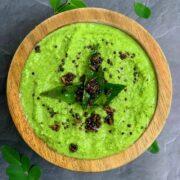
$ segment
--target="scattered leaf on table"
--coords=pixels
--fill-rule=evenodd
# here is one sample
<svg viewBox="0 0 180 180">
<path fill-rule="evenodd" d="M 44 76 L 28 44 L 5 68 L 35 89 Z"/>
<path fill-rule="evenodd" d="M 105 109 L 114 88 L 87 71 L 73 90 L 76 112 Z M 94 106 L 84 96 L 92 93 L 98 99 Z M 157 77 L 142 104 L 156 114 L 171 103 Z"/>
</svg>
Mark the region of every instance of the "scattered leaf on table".
<svg viewBox="0 0 180 180">
<path fill-rule="evenodd" d="M 68 0 L 67 3 L 65 3 L 58 8 L 58 12 L 63 12 L 69 10 L 75 9 L 78 8 L 82 8 L 87 7 L 87 6 L 83 0 Z"/>
<path fill-rule="evenodd" d="M 154 154 L 157 154 L 160 150 L 159 146 L 158 145 L 157 141 L 153 141 L 155 142 L 149 147 L 148 151 Z"/>
<path fill-rule="evenodd" d="M 37 166 L 33 166 L 30 170 L 29 172 L 28 179 L 29 180 L 39 180 L 42 173 L 40 168 Z"/>
<path fill-rule="evenodd" d="M 4 145 L 1 149 L 2 155 L 4 159 L 5 160 L 10 164 L 16 164 L 20 165 L 21 164 L 20 161 L 20 154 L 14 149 L 7 145 Z"/>
<path fill-rule="evenodd" d="M 63 0 L 50 0 L 50 4 L 53 8 L 55 13 L 57 11 L 62 1 Z"/>
<path fill-rule="evenodd" d="M 24 171 L 28 171 L 30 168 L 30 161 L 28 157 L 24 155 L 22 155 L 21 159 L 22 167 Z"/>
<path fill-rule="evenodd" d="M 12 164 L 6 169 L 6 173 L 9 177 L 9 179 L 14 180 L 27 180 L 28 174 L 29 173 L 25 173 L 22 167 L 23 166 L 15 165 L 17 164 Z"/>
<path fill-rule="evenodd" d="M 30 161 L 28 157 L 24 155 L 22 155 L 13 148 L 7 145 L 6 145 L 1 148 L 2 156 L 6 162 L 7 161 L 10 164 L 6 170 L 6 174 L 9 176 L 9 180 L 39 180 L 39 179 L 41 175 L 41 171 L 39 167 L 38 166 L 34 166 L 30 165 Z"/>
<path fill-rule="evenodd" d="M 147 6 L 139 2 L 134 2 L 134 10 L 135 12 L 139 17 L 146 18 L 146 19 L 150 17 L 151 15 L 151 9 Z"/>
</svg>

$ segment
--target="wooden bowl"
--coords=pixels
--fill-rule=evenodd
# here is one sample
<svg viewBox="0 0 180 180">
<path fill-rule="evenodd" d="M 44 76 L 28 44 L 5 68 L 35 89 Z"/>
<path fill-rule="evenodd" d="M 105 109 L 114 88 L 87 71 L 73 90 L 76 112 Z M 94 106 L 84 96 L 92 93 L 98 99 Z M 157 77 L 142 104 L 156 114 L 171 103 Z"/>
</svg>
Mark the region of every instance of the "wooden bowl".
<svg viewBox="0 0 180 180">
<path fill-rule="evenodd" d="M 26 143 L 37 153 L 49 162 L 64 168 L 77 171 L 92 172 L 97 172 L 111 169 L 122 166 L 133 160 L 147 150 L 147 149 L 157 137 L 164 125 L 170 108 L 172 96 L 172 83 L 170 71 L 165 57 L 159 45 L 147 31 L 143 27 L 133 20 L 121 14 L 108 10 L 96 8 L 87 8 L 83 9 L 78 9 L 58 14 L 46 20 L 39 25 L 32 31 L 29 33 L 20 45 L 15 54 L 10 67 L 7 84 L 7 95 L 9 108 L 16 127 Z M 57 153 L 48 147 L 42 140 L 38 138 L 30 127 L 23 112 L 19 95 L 19 87 L 21 75 L 24 65 L 28 57 L 35 45 L 51 32 L 66 25 L 78 22 L 94 22 L 106 24 L 118 28 L 127 33 L 137 40 L 142 46 L 149 56 L 154 66 L 157 75 L 158 85 L 158 97 L 157 106 L 153 117 L 148 127 L 137 141 L 127 149 L 112 156 L 96 160 L 83 160 L 67 157 Z"/>
</svg>

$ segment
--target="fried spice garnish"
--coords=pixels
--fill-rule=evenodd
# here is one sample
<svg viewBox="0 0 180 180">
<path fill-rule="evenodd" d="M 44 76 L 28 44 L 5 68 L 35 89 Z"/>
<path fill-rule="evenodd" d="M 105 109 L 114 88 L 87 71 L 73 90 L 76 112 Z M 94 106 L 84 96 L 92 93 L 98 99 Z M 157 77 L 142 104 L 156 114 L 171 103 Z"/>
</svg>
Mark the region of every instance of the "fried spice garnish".
<svg viewBox="0 0 180 180">
<path fill-rule="evenodd" d="M 92 79 L 89 81 L 88 82 L 86 85 L 85 89 L 89 94 L 94 96 L 98 94 L 100 90 L 100 87 L 96 79 Z"/>
<path fill-rule="evenodd" d="M 59 123 L 55 121 L 54 124 L 49 126 L 52 130 L 58 132 L 60 128 L 60 124 Z"/>
<path fill-rule="evenodd" d="M 91 116 L 86 119 L 85 123 L 86 125 L 85 124 L 85 129 L 88 131 L 97 132 L 101 125 L 101 118 L 99 114 L 92 113 Z"/>
<path fill-rule="evenodd" d="M 94 71 L 98 71 L 99 68 L 102 62 L 102 59 L 100 54 L 98 53 L 97 53 L 93 55 L 90 60 L 91 63 L 90 68 Z"/>
<path fill-rule="evenodd" d="M 73 143 L 72 142 L 69 146 L 69 150 L 72 152 L 76 152 L 78 149 L 78 145 Z"/>
<path fill-rule="evenodd" d="M 126 59 L 128 55 L 126 54 L 128 53 L 119 52 L 119 56 L 121 60 L 122 60 Z"/>
<path fill-rule="evenodd" d="M 107 105 L 107 106 L 104 107 L 104 111 L 105 110 L 107 114 L 112 113 L 116 112 L 115 111 L 114 109 Z"/>
<path fill-rule="evenodd" d="M 84 90 L 83 87 L 81 87 L 77 89 L 76 94 L 76 101 L 78 102 L 82 102 Z"/>
<path fill-rule="evenodd" d="M 61 77 L 62 82 L 66 85 L 66 86 L 71 85 L 76 76 L 72 73 L 68 72 L 70 73 L 68 73 Z"/>
<path fill-rule="evenodd" d="M 105 117 L 105 123 L 110 124 L 108 125 L 112 125 L 114 121 L 113 116 L 113 114 L 111 113 L 109 114 Z"/>
<path fill-rule="evenodd" d="M 114 121 L 114 116 L 113 118 L 115 110 L 109 106 L 105 106 L 104 109 L 106 111 L 107 115 L 105 118 L 105 123 L 110 124 L 108 125 L 112 125 Z"/>
</svg>

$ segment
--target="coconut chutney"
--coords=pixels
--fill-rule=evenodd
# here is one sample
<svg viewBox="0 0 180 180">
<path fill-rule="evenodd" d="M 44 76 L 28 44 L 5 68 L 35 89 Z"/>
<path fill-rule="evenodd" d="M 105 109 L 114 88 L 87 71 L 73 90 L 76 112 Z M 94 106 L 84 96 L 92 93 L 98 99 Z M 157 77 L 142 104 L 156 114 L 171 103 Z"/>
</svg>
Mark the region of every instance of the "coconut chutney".
<svg viewBox="0 0 180 180">
<path fill-rule="evenodd" d="M 24 67 L 22 74 L 20 86 L 20 96 L 24 113 L 31 127 L 37 136 L 41 138 L 49 147 L 63 155 L 83 159 L 96 159 L 109 156 L 119 152 L 127 148 L 135 142 L 142 134 L 148 125 L 152 117 L 156 107 L 157 95 L 157 82 L 155 72 L 148 56 L 141 46 L 131 37 L 118 29 L 105 25 L 93 23 L 78 23 L 66 26 L 53 32 L 47 36 L 40 42 L 36 46 L 30 54 Z M 82 104 L 77 101 L 82 101 L 81 92 L 86 92 L 88 94 L 99 93 L 101 89 L 93 79 L 89 80 L 82 91 L 76 91 L 76 98 L 77 102 L 68 102 L 62 98 L 53 98 L 41 95 L 44 91 L 60 86 L 65 86 L 70 87 L 81 82 L 82 77 L 90 69 L 87 69 L 92 49 L 94 45 L 98 45 L 98 53 L 91 62 L 91 69 L 96 72 L 100 66 L 104 74 L 104 83 L 108 83 L 126 86 L 109 103 L 106 107 L 99 105 L 99 106 L 83 108 Z"/>
</svg>

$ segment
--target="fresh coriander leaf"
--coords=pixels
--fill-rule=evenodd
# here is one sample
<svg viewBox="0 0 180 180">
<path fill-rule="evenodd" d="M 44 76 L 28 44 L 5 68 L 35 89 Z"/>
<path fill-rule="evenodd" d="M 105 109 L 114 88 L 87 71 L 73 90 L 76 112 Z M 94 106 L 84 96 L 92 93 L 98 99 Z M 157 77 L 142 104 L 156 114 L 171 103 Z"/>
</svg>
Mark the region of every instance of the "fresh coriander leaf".
<svg viewBox="0 0 180 180">
<path fill-rule="evenodd" d="M 24 155 L 22 155 L 21 159 L 22 167 L 25 172 L 28 172 L 30 167 L 30 161 L 28 157 Z"/>
<path fill-rule="evenodd" d="M 153 141 L 155 142 L 149 147 L 148 151 L 154 154 L 157 154 L 160 150 L 159 146 L 158 145 L 157 141 Z"/>
<path fill-rule="evenodd" d="M 24 172 L 23 168 L 22 167 L 22 166 L 16 164 L 12 164 L 6 169 L 6 173 L 9 177 L 9 179 L 14 180 L 27 180 L 28 174 L 29 173 Z"/>
<path fill-rule="evenodd" d="M 42 173 L 40 168 L 37 166 L 33 166 L 30 170 L 29 172 L 28 179 L 29 180 L 39 180 Z"/>
<path fill-rule="evenodd" d="M 75 9 L 78 8 L 82 8 L 87 7 L 87 6 L 83 0 L 68 0 L 67 2 L 59 7 L 57 11 L 59 12 L 63 12 L 69 10 Z"/>
<path fill-rule="evenodd" d="M 20 155 L 16 150 L 7 145 L 6 145 L 1 148 L 1 150 L 3 158 L 11 165 L 6 169 L 6 173 L 9 177 L 9 180 L 39 180 L 39 178 L 41 175 L 41 171 L 39 167 L 37 166 L 33 166 L 30 170 L 30 161 L 28 157 L 24 155 Z"/>
<path fill-rule="evenodd" d="M 22 164 L 20 162 L 20 154 L 14 149 L 7 145 L 3 146 L 1 149 L 2 155 L 4 159 L 5 160 L 10 164 L 14 164 L 18 165 Z"/>
<path fill-rule="evenodd" d="M 150 17 L 151 15 L 151 9 L 145 5 L 139 2 L 134 2 L 134 10 L 135 12 L 139 17 L 146 18 L 146 19 Z"/>
<path fill-rule="evenodd" d="M 104 86 L 104 90 L 107 91 L 111 92 L 109 94 L 108 96 L 107 94 L 107 99 L 106 104 L 109 104 L 122 90 L 126 87 L 124 85 L 118 84 L 106 83 Z"/>
<path fill-rule="evenodd" d="M 63 0 L 50 0 L 50 4 L 53 8 L 55 13 L 57 11 L 62 1 Z"/>
</svg>

